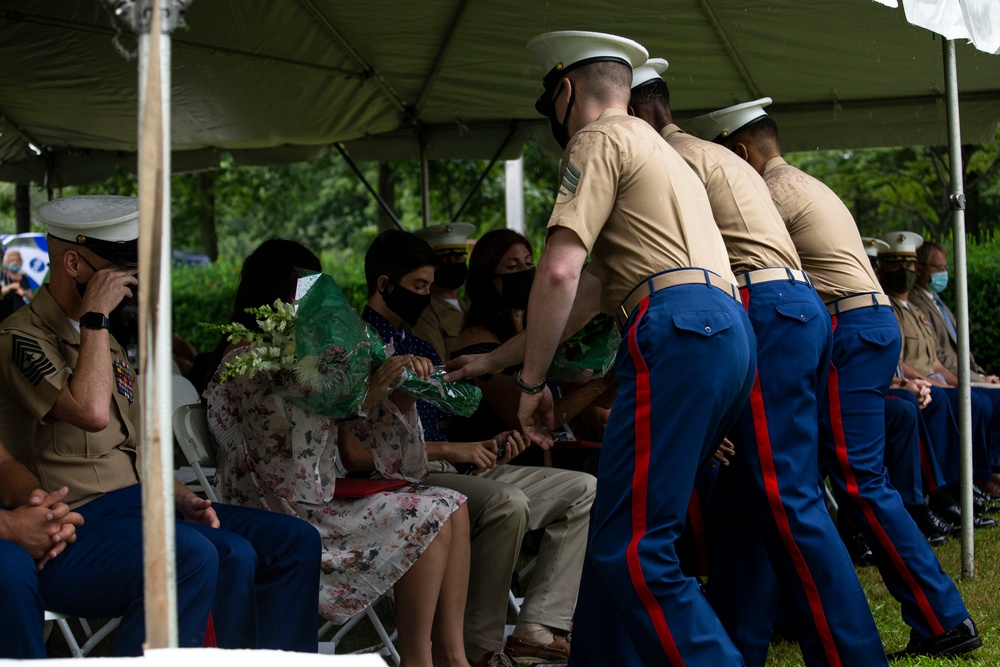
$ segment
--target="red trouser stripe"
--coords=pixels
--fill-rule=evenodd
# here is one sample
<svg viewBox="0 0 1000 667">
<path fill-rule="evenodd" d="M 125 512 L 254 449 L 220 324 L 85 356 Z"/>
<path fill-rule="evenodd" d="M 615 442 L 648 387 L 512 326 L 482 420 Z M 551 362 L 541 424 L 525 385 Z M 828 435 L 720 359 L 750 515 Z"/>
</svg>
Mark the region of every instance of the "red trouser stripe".
<svg viewBox="0 0 1000 667">
<path fill-rule="evenodd" d="M 831 667 L 840 667 L 842 663 L 822 606 L 822 600 L 815 582 L 803 555 L 792 533 L 786 510 L 781 496 L 771 448 L 766 412 L 758 372 L 756 372 L 754 382 L 749 399 L 752 413 L 758 452 L 766 494 L 778 531 L 803 587 L 819 638 Z M 750 296 L 747 287 L 740 290 L 744 306 L 748 310 Z"/>
<path fill-rule="evenodd" d="M 646 582 L 638 554 L 639 543 L 646 532 L 646 516 L 651 438 L 651 386 L 649 370 L 638 347 L 636 329 L 648 307 L 648 296 L 637 305 L 638 313 L 628 334 L 629 351 L 636 370 L 635 457 L 632 485 L 632 536 L 627 551 L 628 570 L 635 590 L 650 617 L 653 627 L 668 658 L 673 665 L 681 666 L 685 664 L 674 641 L 661 607 Z"/>
<path fill-rule="evenodd" d="M 839 378 L 837 368 L 831 362 L 828 383 L 831 423 L 834 437 L 837 459 L 845 480 L 847 494 L 862 511 L 868 525 L 895 568 L 909 589 L 934 636 L 942 635 L 945 631 L 935 614 L 925 593 L 884 529 L 873 510 L 861 494 L 849 459 L 843 426 L 839 392 Z"/>
</svg>

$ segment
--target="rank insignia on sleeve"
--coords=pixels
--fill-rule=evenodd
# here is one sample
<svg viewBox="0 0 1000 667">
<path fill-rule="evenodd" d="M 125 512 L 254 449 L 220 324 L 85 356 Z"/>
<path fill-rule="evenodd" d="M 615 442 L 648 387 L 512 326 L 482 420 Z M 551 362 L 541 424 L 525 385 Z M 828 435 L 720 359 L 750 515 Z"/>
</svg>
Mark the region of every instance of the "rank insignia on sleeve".
<svg viewBox="0 0 1000 667">
<path fill-rule="evenodd" d="M 124 396 L 130 404 L 134 402 L 134 382 L 132 372 L 125 360 L 117 359 L 113 362 L 115 381 L 118 393 Z"/>
<path fill-rule="evenodd" d="M 11 359 L 13 363 L 33 386 L 37 387 L 44 377 L 55 372 L 55 365 L 47 358 L 36 340 L 13 334 L 11 338 L 12 342 L 11 349 Z"/>
<path fill-rule="evenodd" d="M 566 189 L 569 193 L 574 194 L 576 193 L 581 174 L 580 170 L 573 165 L 572 161 L 567 161 L 561 182 L 561 186 Z"/>
</svg>

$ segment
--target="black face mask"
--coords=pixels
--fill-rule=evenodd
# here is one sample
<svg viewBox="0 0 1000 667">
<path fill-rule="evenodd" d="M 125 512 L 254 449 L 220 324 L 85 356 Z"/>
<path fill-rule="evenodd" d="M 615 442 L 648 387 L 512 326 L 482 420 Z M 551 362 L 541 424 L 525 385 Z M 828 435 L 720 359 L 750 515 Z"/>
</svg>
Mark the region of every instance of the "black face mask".
<svg viewBox="0 0 1000 667">
<path fill-rule="evenodd" d="M 469 269 L 464 261 L 462 262 L 447 262 L 437 267 L 435 271 L 435 276 L 434 283 L 445 289 L 458 289 L 465 283 Z"/>
<path fill-rule="evenodd" d="M 502 304 L 512 309 L 519 310 L 526 310 L 535 274 L 535 267 L 518 272 L 505 274 L 497 274 L 501 281 L 502 290 L 500 298 Z"/>
<path fill-rule="evenodd" d="M 425 308 L 430 304 L 431 294 L 422 295 L 404 288 L 391 280 L 385 291 L 380 289 L 380 293 L 388 308 L 411 327 L 415 326 Z"/>
<path fill-rule="evenodd" d="M 891 292 L 898 294 L 908 293 L 914 285 L 916 280 L 916 272 L 904 269 L 896 270 L 895 272 L 883 272 L 883 280 L 887 289 Z"/>
<path fill-rule="evenodd" d="M 550 128 L 553 136 L 561 148 L 565 149 L 570 139 L 568 127 L 568 121 L 575 99 L 575 87 L 571 92 L 571 96 L 569 100 L 561 123 L 556 120 L 554 106 L 549 116 Z M 556 98 L 563 88 L 561 84 L 558 92 L 557 90 Z"/>
</svg>

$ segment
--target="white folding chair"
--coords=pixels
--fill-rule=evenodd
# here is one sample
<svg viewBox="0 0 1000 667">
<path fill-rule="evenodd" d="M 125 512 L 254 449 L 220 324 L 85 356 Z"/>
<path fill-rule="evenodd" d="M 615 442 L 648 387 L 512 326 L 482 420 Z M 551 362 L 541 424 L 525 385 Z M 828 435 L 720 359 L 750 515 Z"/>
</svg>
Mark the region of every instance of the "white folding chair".
<svg viewBox="0 0 1000 667">
<path fill-rule="evenodd" d="M 214 445 L 208 429 L 206 411 L 193 385 L 185 377 L 173 375 L 173 390 L 174 410 L 172 419 L 173 433 L 185 458 L 207 498 L 213 502 L 219 502 L 204 470 L 204 466 L 215 467 Z"/>
<path fill-rule="evenodd" d="M 349 632 L 364 618 L 368 618 L 381 641 L 381 646 L 372 646 L 360 649 L 351 653 L 369 653 L 374 652 L 383 657 L 390 657 L 396 666 L 400 666 L 400 657 L 393 643 L 398 633 L 395 631 L 389 635 L 375 610 L 378 600 L 364 611 L 357 614 L 340 627 L 328 642 L 323 642 L 321 638 L 337 626 L 332 622 L 328 621 L 319 629 L 319 636 L 321 643 L 321 652 L 327 652 L 322 645 L 327 644 L 330 653 L 335 653 L 338 646 Z"/>
<path fill-rule="evenodd" d="M 94 648 L 98 644 L 116 629 L 120 623 L 121 619 L 117 618 L 112 619 L 96 631 L 92 631 L 87 619 L 78 618 L 86 639 L 81 647 L 69 624 L 70 616 L 50 611 L 45 611 L 44 620 L 54 622 L 61 632 L 74 658 L 82 658 L 87 656 Z"/>
</svg>

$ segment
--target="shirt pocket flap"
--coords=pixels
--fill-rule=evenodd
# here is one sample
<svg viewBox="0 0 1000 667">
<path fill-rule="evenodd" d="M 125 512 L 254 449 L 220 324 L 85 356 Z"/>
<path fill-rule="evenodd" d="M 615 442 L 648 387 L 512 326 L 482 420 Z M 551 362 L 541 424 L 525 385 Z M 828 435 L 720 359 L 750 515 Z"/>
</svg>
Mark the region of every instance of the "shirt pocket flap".
<svg viewBox="0 0 1000 667">
<path fill-rule="evenodd" d="M 879 328 L 867 329 L 859 331 L 859 337 L 863 340 L 874 345 L 881 347 L 885 347 L 893 343 L 899 336 L 899 330 L 886 327 Z"/>
<path fill-rule="evenodd" d="M 819 313 L 819 306 L 814 303 L 806 301 L 800 301 L 796 302 L 788 302 L 777 304 L 775 307 L 778 313 L 786 318 L 805 323 L 815 318 Z"/>
<path fill-rule="evenodd" d="M 699 334 L 708 337 L 732 327 L 733 323 L 729 314 L 721 311 L 689 311 L 672 315 L 672 320 L 675 327 L 679 329 Z"/>
</svg>

